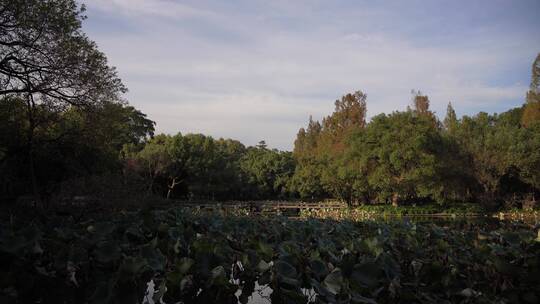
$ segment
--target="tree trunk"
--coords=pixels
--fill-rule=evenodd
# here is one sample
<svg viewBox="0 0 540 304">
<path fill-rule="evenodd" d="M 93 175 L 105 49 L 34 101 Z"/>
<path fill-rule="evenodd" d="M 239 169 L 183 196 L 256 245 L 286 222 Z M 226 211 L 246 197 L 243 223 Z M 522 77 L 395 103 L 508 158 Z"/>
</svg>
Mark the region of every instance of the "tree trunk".
<svg viewBox="0 0 540 304">
<path fill-rule="evenodd" d="M 399 195 L 398 193 L 394 193 L 392 197 L 392 205 L 393 207 L 397 207 L 399 206 L 398 202 L 399 204 Z"/>
<path fill-rule="evenodd" d="M 30 182 L 31 180 L 32 193 L 34 197 L 34 207 L 42 207 L 39 192 L 35 171 L 34 154 L 34 132 L 35 128 L 34 105 L 33 97 L 30 92 L 27 97 L 27 115 L 29 126 L 27 137 L 28 157 L 29 166 Z"/>
<path fill-rule="evenodd" d="M 169 185 L 168 184 L 168 189 L 166 199 L 169 199 L 172 192 L 176 185 L 180 184 L 183 181 L 177 181 L 177 179 L 175 176 Z"/>
<path fill-rule="evenodd" d="M 148 191 L 147 194 L 149 197 L 152 193 L 153 195 L 153 187 L 155 178 L 152 175 L 150 178 L 150 183 L 148 187 Z"/>
<path fill-rule="evenodd" d="M 33 143 L 29 143 L 29 149 L 28 153 L 29 163 L 29 170 L 32 188 L 32 193 L 34 197 L 34 207 L 41 206 L 41 201 L 38 188 L 36 175 L 35 174 L 35 167 L 33 155 Z"/>
</svg>

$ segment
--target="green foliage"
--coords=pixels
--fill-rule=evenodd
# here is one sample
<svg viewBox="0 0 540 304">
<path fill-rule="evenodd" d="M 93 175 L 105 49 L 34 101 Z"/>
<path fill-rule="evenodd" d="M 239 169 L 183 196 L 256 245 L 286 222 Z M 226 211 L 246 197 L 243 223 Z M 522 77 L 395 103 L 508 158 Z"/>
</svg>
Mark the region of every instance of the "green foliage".
<svg viewBox="0 0 540 304">
<path fill-rule="evenodd" d="M 72 0 L 30 1 L 2 1 L 0 12 L 0 107 L 9 120 L 0 122 L 2 128 L 8 128 L 7 134 L 1 134 L 0 149 L 3 160 L 1 175 L 8 174 L 10 180 L 0 180 L 8 196 L 27 192 L 31 188 L 36 200 L 50 196 L 59 181 L 81 174 L 88 174 L 104 168 L 114 167 L 117 153 L 123 144 L 145 136 L 153 129 L 153 122 L 147 120 L 143 114 L 130 107 L 118 102 L 126 89 L 117 75 L 116 70 L 108 65 L 107 58 L 83 32 L 84 7 Z M 88 133 L 89 124 L 96 129 Z"/>
<path fill-rule="evenodd" d="M 444 120 L 444 127 L 447 132 L 451 134 L 453 134 L 455 131 L 459 122 L 458 121 L 457 116 L 453 107 L 451 103 L 449 103 L 447 107 L 447 111 L 446 116 Z"/>
<path fill-rule="evenodd" d="M 273 303 L 307 303 L 308 297 L 303 290 L 311 290 L 318 304 L 353 300 L 360 303 L 431 302 L 456 302 L 465 301 L 481 303 L 507 302 L 536 303 L 538 298 L 540 244 L 536 232 L 522 224 L 510 222 L 445 222 L 440 224 L 401 222 L 360 222 L 307 219 L 301 221 L 278 218 L 223 217 L 210 214 L 196 215 L 184 209 L 173 209 L 165 211 L 109 214 L 90 219 L 52 218 L 45 224 L 27 222 L 16 217 L 10 222 L 2 221 L 0 232 L 0 270 L 2 274 L 0 296 L 5 303 L 28 302 L 56 303 L 60 302 L 133 303 L 144 299 L 147 281 L 153 280 L 157 293 L 145 295 L 157 301 L 193 303 L 245 303 L 255 290 L 255 283 L 271 290 L 270 297 Z"/>
<path fill-rule="evenodd" d="M 522 123 L 525 127 L 529 127 L 540 123 L 540 93 L 535 93 L 530 90 L 527 94 L 527 100 L 530 101 L 526 104 L 523 112 Z"/>
<path fill-rule="evenodd" d="M 540 90 L 540 52 L 535 59 L 532 66 L 531 73 L 531 80 L 530 89 L 536 91 Z"/>
<path fill-rule="evenodd" d="M 303 198 L 319 198 L 324 196 L 324 191 L 321 180 L 321 174 L 325 166 L 317 159 L 318 141 L 322 128 L 321 124 L 317 121 L 313 121 L 312 117 L 310 117 L 307 129 L 305 131 L 302 127 L 299 131 L 295 142 L 293 155 L 297 163 L 294 174 L 292 178 L 291 189 L 298 193 Z"/>
<path fill-rule="evenodd" d="M 416 91 L 414 98 L 414 110 L 376 115 L 368 124 L 350 113 L 362 113 L 365 109 L 365 97 L 354 99 L 350 94 L 343 97 L 333 114 L 323 119 L 322 125 L 310 119 L 308 127 L 299 131 L 295 143 L 294 157 L 298 161 L 290 188 L 304 198 L 319 198 L 332 197 L 346 202 L 350 205 L 376 203 L 391 203 L 395 205 L 406 203 L 436 202 L 442 205 L 464 202 L 475 201 L 487 206 L 496 207 L 506 204 L 515 205 L 516 200 L 534 202 L 540 188 L 538 184 L 540 163 L 538 153 L 539 130 L 537 124 L 529 124 L 525 129 L 522 125 L 522 118 L 529 104 L 522 108 L 513 109 L 498 115 L 483 113 L 458 119 L 452 105 L 448 105 L 447 115 L 442 125 L 429 109 L 429 98 Z"/>
<path fill-rule="evenodd" d="M 310 118 L 307 130 L 301 129 L 295 142 L 294 154 L 298 164 L 293 181 L 293 188 L 303 197 L 319 198 L 330 195 L 351 203 L 353 199 L 352 187 L 354 182 L 347 166 L 343 166 L 345 150 L 347 146 L 348 135 L 366 126 L 366 95 L 359 90 L 352 94 L 346 94 L 339 100 L 335 100 L 335 111 L 329 116 L 324 118 L 322 124 L 314 121 Z"/>
<path fill-rule="evenodd" d="M 531 80 L 530 89 L 527 93 L 526 102 L 521 121 L 524 126 L 527 127 L 540 123 L 540 52 L 534 61 L 532 67 Z"/>
<path fill-rule="evenodd" d="M 481 113 L 473 117 L 463 117 L 454 137 L 465 155 L 468 170 L 464 173 L 473 177 L 479 188 L 471 185 L 470 190 L 484 200 L 492 204 L 512 193 L 521 193 L 538 188 L 536 172 L 538 167 L 538 153 L 536 153 L 539 133 L 537 128 L 522 128 L 519 123 L 520 109 L 515 109 L 499 115 L 489 115 L 485 113 Z"/>
<path fill-rule="evenodd" d="M 179 133 L 174 136 L 158 135 L 146 143 L 140 151 L 133 151 L 126 154 L 130 169 L 148 181 L 148 191 L 152 193 L 163 194 L 167 191 L 167 197 L 199 198 L 213 200 L 236 199 L 260 199 L 289 197 L 290 180 L 294 170 L 295 164 L 291 153 L 268 149 L 264 146 L 247 148 L 239 142 L 231 139 L 222 139 L 216 140 L 211 137 L 200 134 L 189 134 L 183 135 Z"/>
<path fill-rule="evenodd" d="M 248 148 L 245 155 L 242 157 L 240 166 L 244 176 L 246 177 L 247 186 L 251 189 L 250 197 L 262 199 L 267 198 L 285 198 L 289 196 L 289 190 L 291 177 L 294 172 L 295 164 L 292 153 L 266 149 L 265 147 L 258 147 L 256 148 Z"/>
<path fill-rule="evenodd" d="M 97 49 L 96 44 L 88 38 L 82 30 L 82 22 L 85 18 L 84 9 L 73 0 L 42 1 L 38 0 L 15 0 L 11 1 L 3 1 L 0 13 L 0 81 L 0 96 L 8 94 L 26 95 L 32 108 L 38 103 L 45 104 L 50 108 L 61 109 L 70 105 L 87 106 L 118 100 L 119 94 L 126 91 L 114 68 L 109 67 L 105 55 Z"/>
<path fill-rule="evenodd" d="M 43 105 L 37 106 L 34 115 L 37 123 L 33 129 L 33 145 L 32 149 L 35 162 L 35 173 L 40 183 L 40 193 L 49 195 L 58 189 L 60 183 L 71 179 L 114 172 L 119 173 L 123 165 L 120 153 L 125 145 L 140 146 L 154 132 L 154 122 L 148 120 L 144 114 L 127 105 L 115 103 L 107 103 L 90 111 L 73 107 L 61 112 L 51 111 Z M 0 148 L 3 152 L 0 168 L 1 172 L 0 186 L 5 195 L 19 195 L 29 190 L 28 154 L 29 147 L 28 136 L 30 126 L 27 120 L 24 100 L 12 97 L 6 97 L 0 100 Z"/>
<path fill-rule="evenodd" d="M 292 153 L 268 148 L 264 140 L 252 148 L 232 139 L 217 139 L 201 134 L 154 135 L 154 123 L 143 113 L 124 102 L 121 95 L 126 89 L 105 56 L 82 30 L 84 7 L 73 0 L 27 1 L 15 0 L 3 3 L 0 12 L 0 150 L 0 198 L 14 201 L 17 196 L 31 192 L 35 200 L 46 199 L 74 185 L 93 185 L 100 189 L 95 177 L 103 177 L 103 184 L 134 186 L 133 193 L 162 196 L 168 198 L 219 200 L 283 199 L 299 197 L 310 200 L 336 198 L 350 205 L 385 203 L 393 205 L 434 202 L 444 205 L 473 201 L 495 207 L 505 204 L 512 207 L 525 200 L 534 205 L 540 189 L 540 120 L 539 81 L 540 54 L 533 63 L 530 88 L 525 106 L 494 116 L 484 113 L 458 118 L 452 104 L 448 105 L 446 117 L 442 124 L 431 110 L 429 96 L 413 90 L 412 106 L 405 111 L 376 115 L 367 123 L 367 95 L 361 91 L 346 94 L 334 102 L 334 112 L 319 122 L 310 117 L 308 127 L 299 129 Z M 68 191 L 72 197 L 79 192 L 90 193 L 89 188 Z"/>
<path fill-rule="evenodd" d="M 431 118 L 421 115 L 416 115 L 412 112 L 396 112 L 390 115 L 380 115 L 373 118 L 364 133 L 359 133 L 353 142 L 351 149 L 352 157 L 357 157 L 364 167 L 369 168 L 367 182 L 370 188 L 376 189 L 379 194 L 378 201 L 383 201 L 399 199 L 409 200 L 436 195 L 438 177 L 443 165 L 439 163 L 438 154 L 443 148 L 443 141 L 438 130 L 433 127 Z"/>
</svg>

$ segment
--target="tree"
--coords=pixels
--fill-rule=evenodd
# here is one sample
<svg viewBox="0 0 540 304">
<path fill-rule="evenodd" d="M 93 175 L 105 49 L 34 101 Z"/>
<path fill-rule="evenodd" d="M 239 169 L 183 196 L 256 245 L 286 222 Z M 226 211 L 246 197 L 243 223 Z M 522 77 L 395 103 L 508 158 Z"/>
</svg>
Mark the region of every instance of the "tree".
<svg viewBox="0 0 540 304">
<path fill-rule="evenodd" d="M 336 100 L 334 113 L 323 120 L 323 125 L 324 131 L 328 131 L 336 135 L 341 135 L 354 128 L 363 128 L 366 124 L 366 116 L 367 108 L 366 103 L 367 95 L 360 91 L 356 91 L 356 92 L 342 96 L 341 100 Z"/>
<path fill-rule="evenodd" d="M 247 179 L 245 185 L 251 189 L 250 197 L 261 199 L 276 197 L 281 198 L 288 197 L 292 175 L 294 174 L 295 164 L 294 159 L 291 152 L 283 152 L 273 149 L 268 149 L 261 147 L 249 147 L 240 161 L 240 168 Z"/>
<path fill-rule="evenodd" d="M 438 177 L 441 165 L 438 160 L 438 155 L 442 147 L 442 140 L 439 130 L 433 127 L 431 118 L 424 116 L 417 116 L 410 112 L 395 112 L 389 115 L 382 114 L 374 117 L 366 129 L 364 135 L 353 139 L 352 149 L 353 154 L 366 169 L 369 187 L 379 193 L 378 200 L 384 202 L 390 200 L 393 205 L 398 205 L 400 201 L 422 198 L 432 197 L 437 189 Z"/>
<path fill-rule="evenodd" d="M 335 109 L 331 116 L 324 117 L 322 125 L 310 117 L 307 130 L 300 129 L 295 143 L 294 156 L 298 163 L 293 181 L 294 188 L 299 192 L 302 197 L 309 197 L 322 196 L 326 191 L 338 198 L 352 205 L 352 190 L 353 180 L 351 180 L 352 175 L 340 169 L 344 154 L 348 146 L 347 140 L 349 135 L 357 130 L 362 129 L 366 126 L 366 116 L 367 108 L 366 103 L 367 95 L 359 90 L 351 94 L 347 94 L 335 101 Z"/>
<path fill-rule="evenodd" d="M 10 196 L 14 193 L 20 193 L 24 188 L 24 184 L 22 176 L 21 168 L 24 163 L 21 156 L 26 154 L 23 149 L 26 145 L 25 134 L 26 136 L 27 121 L 24 119 L 25 115 L 25 106 L 24 101 L 17 97 L 5 97 L 0 102 L 0 193 Z"/>
<path fill-rule="evenodd" d="M 528 127 L 540 121 L 540 52 L 534 62 L 532 68 L 530 90 L 527 92 L 525 108 L 524 109 L 522 119 L 522 126 Z"/>
<path fill-rule="evenodd" d="M 523 126 L 528 127 L 540 121 L 540 101 L 537 101 L 533 102 L 529 102 L 525 104 L 524 109 L 522 120 L 522 122 Z M 527 96 L 533 95 L 530 91 Z M 540 98 L 536 97 L 535 98 L 539 100 L 540 100 Z M 532 98 L 528 99 L 532 101 Z"/>
<path fill-rule="evenodd" d="M 147 185 L 147 193 L 150 194 L 154 193 L 156 180 L 166 176 L 174 160 L 170 153 L 173 140 L 171 136 L 161 134 L 156 136 L 146 143 L 143 149 L 134 156 L 138 163 L 137 167 L 142 173 L 148 182 Z"/>
<path fill-rule="evenodd" d="M 455 137 L 458 141 L 461 148 L 464 152 L 470 172 L 481 189 L 476 190 L 473 184 L 470 189 L 480 195 L 480 200 L 486 204 L 495 204 L 501 197 L 502 178 L 509 173 L 513 165 L 513 155 L 512 150 L 515 146 L 519 131 L 519 125 L 503 122 L 500 115 L 492 115 L 482 112 L 473 117 L 465 116 L 463 117 Z"/>
<path fill-rule="evenodd" d="M 426 115 L 431 113 L 429 109 L 430 103 L 429 99 L 427 95 L 423 95 L 421 91 L 418 91 L 412 90 L 414 111 L 419 114 L 422 115 Z"/>
<path fill-rule="evenodd" d="M 24 98 L 26 105 L 26 118 L 28 122 L 27 137 L 29 168 L 34 196 L 39 200 L 34 161 L 34 133 L 39 123 L 37 119 L 39 108 L 46 108 L 50 112 L 62 111 L 71 106 L 89 107 L 106 102 L 116 101 L 126 89 L 117 76 L 115 69 L 108 66 L 105 55 L 98 50 L 96 44 L 87 38 L 81 28 L 81 23 L 84 18 L 84 7 L 79 7 L 74 0 L 57 0 L 51 1 L 29 0 L 16 0 L 12 1 L 2 1 L 0 8 L 0 96 L 13 95 Z"/>
<path fill-rule="evenodd" d="M 531 90 L 535 90 L 537 93 L 540 88 L 540 53 L 539 53 L 534 61 L 532 66 L 531 77 L 531 82 L 530 86 Z"/>
<path fill-rule="evenodd" d="M 116 103 L 97 107 L 90 111 L 74 107 L 62 112 L 51 111 L 41 104 L 36 107 L 35 117 L 37 122 L 34 132 L 34 140 L 33 157 L 36 163 L 35 177 L 39 182 L 39 191 L 44 203 L 48 203 L 51 195 L 60 191 L 63 183 L 86 179 L 90 180 L 92 176 L 120 176 L 123 165 L 124 146 L 133 146 L 133 150 L 141 150 L 142 144 L 154 133 L 154 122 L 148 120 L 144 114 L 125 104 Z M 0 187 L 6 190 L 1 192 L 8 197 L 15 197 L 31 190 L 31 178 L 28 171 L 28 152 L 27 137 L 29 125 L 26 119 L 26 103 L 24 99 L 14 96 L 7 96 L 0 101 L 0 151 L 4 151 L 0 160 Z M 105 187 L 105 178 L 102 183 Z"/>
<path fill-rule="evenodd" d="M 524 128 L 520 129 L 519 136 L 516 140 L 516 145 L 512 148 L 513 156 L 513 163 L 519 170 L 520 178 L 530 186 L 530 191 L 533 195 L 533 200 L 535 200 L 535 192 L 540 191 L 540 124 L 536 124 L 528 128 Z"/>
<path fill-rule="evenodd" d="M 82 32 L 81 24 L 84 19 L 84 6 L 80 7 L 72 0 L 41 1 L 37 0 L 15 0 L 13 1 L 3 1 L 0 13 L 0 71 L 1 95 L 10 94 L 19 94 L 30 95 L 35 101 L 48 102 L 54 105 L 87 105 L 92 102 L 97 103 L 107 100 L 115 100 L 125 88 L 116 74 L 115 69 L 108 66 L 105 55 L 98 50 L 96 44 Z"/>
<path fill-rule="evenodd" d="M 219 138 L 216 142 L 216 146 L 218 158 L 214 175 L 217 181 L 216 186 L 216 197 L 220 199 L 246 199 L 245 179 L 247 179 L 241 169 L 241 162 L 242 158 L 246 153 L 246 147 L 240 142 L 236 140 Z"/>
<path fill-rule="evenodd" d="M 186 134 L 184 138 L 186 146 L 186 156 L 187 156 L 185 168 L 187 174 L 186 179 L 189 189 L 190 195 L 202 197 L 209 199 L 214 199 L 216 192 L 216 186 L 219 180 L 214 176 L 214 172 L 218 171 L 219 157 L 215 141 L 212 137 L 201 134 Z"/>
<path fill-rule="evenodd" d="M 444 120 L 444 127 L 446 131 L 450 133 L 454 133 L 457 127 L 458 123 L 459 123 L 454 109 L 451 103 L 449 101 L 447 108 L 446 116 Z"/>
<path fill-rule="evenodd" d="M 297 163 L 294 175 L 291 181 L 291 190 L 295 191 L 303 198 L 310 198 L 312 199 L 324 196 L 324 190 L 321 183 L 321 176 L 322 168 L 317 158 L 318 154 L 318 142 L 322 128 L 321 124 L 310 116 L 307 128 L 306 129 L 302 128 L 299 131 L 296 139 L 294 145 L 293 155 Z"/>
<path fill-rule="evenodd" d="M 267 148 L 267 144 L 266 144 L 265 140 L 261 140 L 261 142 L 260 140 L 256 146 L 261 149 L 265 149 Z"/>
<path fill-rule="evenodd" d="M 321 181 L 325 190 L 341 200 L 345 201 L 348 205 L 352 205 L 354 200 L 353 194 L 354 174 L 350 174 L 348 170 L 343 170 L 342 166 L 346 152 L 349 147 L 349 137 L 354 133 L 365 128 L 366 124 L 366 116 L 367 108 L 366 103 L 367 95 L 360 91 L 356 91 L 355 93 L 346 95 L 335 102 L 335 109 L 331 116 L 326 117 L 323 121 L 321 133 L 318 144 L 318 158 L 323 167 L 321 174 Z"/>
</svg>

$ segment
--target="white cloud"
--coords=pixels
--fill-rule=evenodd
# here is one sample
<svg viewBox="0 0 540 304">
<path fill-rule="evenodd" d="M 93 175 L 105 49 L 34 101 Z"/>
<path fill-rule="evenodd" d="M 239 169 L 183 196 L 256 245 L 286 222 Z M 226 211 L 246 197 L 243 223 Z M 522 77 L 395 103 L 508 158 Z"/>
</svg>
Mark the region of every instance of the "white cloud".
<svg viewBox="0 0 540 304">
<path fill-rule="evenodd" d="M 158 123 L 158 130 L 169 133 L 203 132 L 210 135 L 236 138 L 253 145 L 263 138 L 272 146 L 291 150 L 297 130 L 305 124 L 309 115 L 319 118 L 332 112 L 333 101 L 345 93 L 360 89 L 368 94 L 368 116 L 403 109 L 410 103 L 410 89 L 419 89 L 430 96 L 432 108 L 442 116 L 448 102 L 452 101 L 458 113 L 513 106 L 522 101 L 526 88 L 525 84 L 506 82 L 494 85 L 489 79 L 494 75 L 500 75 L 524 60 L 531 60 L 540 46 L 540 41 L 522 41 L 520 37 L 486 37 L 481 44 L 442 46 L 415 43 L 410 37 L 383 31 L 373 31 L 341 25 L 343 21 L 307 29 L 284 29 L 261 17 L 265 12 L 254 13 L 237 11 L 214 18 L 208 28 L 200 28 L 195 24 L 163 24 L 157 17 L 154 23 L 146 22 L 144 30 L 133 34 L 92 33 L 91 37 L 95 39 L 114 65 L 118 67 L 121 76 L 130 89 L 128 99 Z M 132 21 L 138 13 L 148 16 L 198 17 L 214 15 L 210 11 L 170 1 L 156 1 L 136 0 L 138 6 L 132 1 L 107 1 L 97 0 L 91 8 L 115 15 L 121 9 L 131 12 L 123 18 Z M 281 3 L 278 9 L 292 15 L 296 12 L 284 10 L 285 3 Z M 297 14 L 312 19 L 310 12 L 303 11 Z M 227 40 L 227 35 L 234 36 L 237 40 Z"/>
<path fill-rule="evenodd" d="M 90 1 L 83 1 L 91 9 L 95 9 L 116 14 L 125 14 L 133 16 L 152 15 L 166 17 L 199 17 L 210 16 L 215 15 L 208 11 L 194 8 L 194 7 L 179 3 L 178 1 L 164 0 L 94 0 Z"/>
</svg>

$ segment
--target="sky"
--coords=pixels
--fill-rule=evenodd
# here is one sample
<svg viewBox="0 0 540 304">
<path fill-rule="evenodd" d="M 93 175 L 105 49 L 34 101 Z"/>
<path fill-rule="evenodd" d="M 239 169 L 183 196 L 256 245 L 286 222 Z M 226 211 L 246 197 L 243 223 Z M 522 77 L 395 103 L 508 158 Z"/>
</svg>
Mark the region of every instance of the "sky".
<svg viewBox="0 0 540 304">
<path fill-rule="evenodd" d="M 129 92 L 125 96 L 129 102 L 157 123 L 156 131 L 171 134 L 201 133 L 212 136 L 237 139 L 250 146 L 264 139 L 270 148 L 291 150 L 299 128 L 305 126 L 310 115 L 317 120 L 332 113 L 335 100 L 345 94 L 360 90 L 367 94 L 368 117 L 405 109 L 412 101 L 411 90 L 419 90 L 430 97 L 431 108 L 440 118 L 444 117 L 448 101 L 452 103 L 458 115 L 473 115 L 478 112 L 499 113 L 522 104 L 530 82 L 532 61 L 540 51 L 540 0 L 441 0 L 419 1 L 261 0 L 204 0 L 188 1 L 166 0 L 81 0 L 87 8 L 83 29 L 107 56 L 111 65 L 116 67 Z"/>
</svg>

